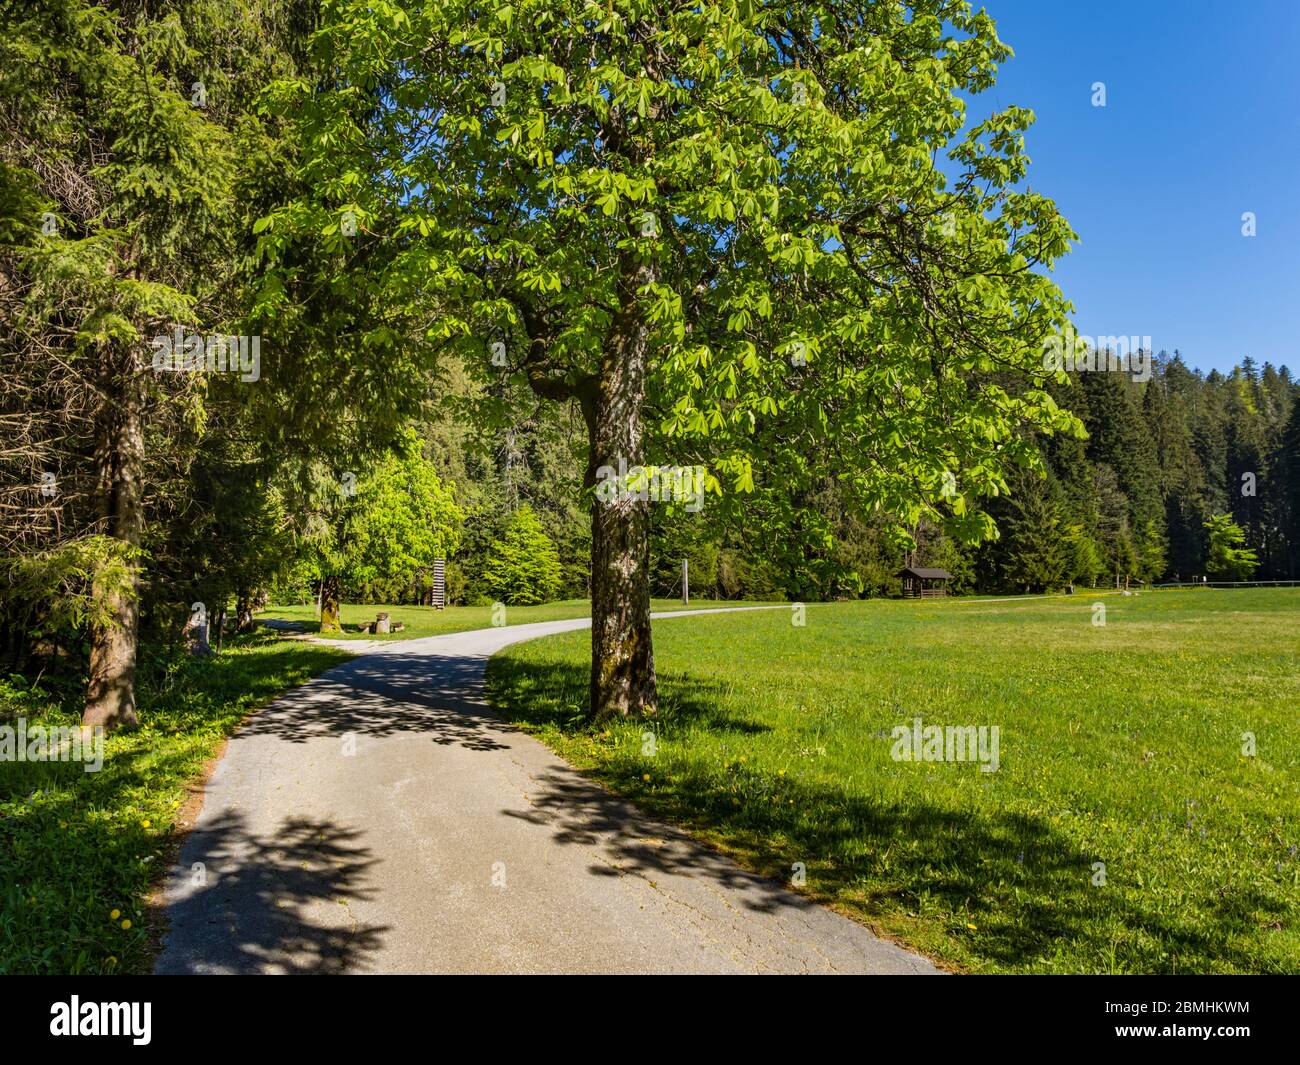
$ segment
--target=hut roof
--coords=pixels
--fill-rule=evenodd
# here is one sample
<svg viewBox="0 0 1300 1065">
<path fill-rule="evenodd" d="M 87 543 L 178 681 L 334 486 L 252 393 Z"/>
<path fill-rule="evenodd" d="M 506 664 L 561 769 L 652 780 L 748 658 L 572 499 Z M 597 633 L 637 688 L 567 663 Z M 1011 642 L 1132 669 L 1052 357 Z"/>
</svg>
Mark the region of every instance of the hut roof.
<svg viewBox="0 0 1300 1065">
<path fill-rule="evenodd" d="M 952 579 L 952 575 L 943 569 L 933 568 L 905 567 L 895 575 L 900 577 L 908 575 L 923 579 L 934 579 L 945 580 Z"/>
</svg>

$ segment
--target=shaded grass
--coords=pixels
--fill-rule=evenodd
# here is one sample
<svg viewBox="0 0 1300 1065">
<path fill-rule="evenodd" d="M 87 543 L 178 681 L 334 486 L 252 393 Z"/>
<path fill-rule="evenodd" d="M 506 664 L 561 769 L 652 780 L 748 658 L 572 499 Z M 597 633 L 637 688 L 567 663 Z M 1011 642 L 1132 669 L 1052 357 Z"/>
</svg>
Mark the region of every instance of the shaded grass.
<svg viewBox="0 0 1300 1065">
<path fill-rule="evenodd" d="M 188 794 L 186 784 L 200 773 L 224 740 L 250 711 L 350 656 L 336 649 L 260 636 L 229 642 L 220 658 L 201 660 L 150 650 L 142 656 L 139 701 L 140 729 L 108 738 L 102 771 L 89 773 L 75 762 L 0 762 L 0 973 L 100 973 L 148 971 L 150 960 L 146 897 L 169 848 L 174 820 Z M 30 725 L 77 725 L 77 713 L 26 697 L 9 711 L 24 715 Z"/>
<path fill-rule="evenodd" d="M 340 611 L 343 633 L 325 634 L 333 638 L 368 640 L 405 640 L 492 627 L 495 623 L 492 605 L 450 606 L 441 610 L 432 607 L 410 606 L 342 604 Z M 590 617 L 590 601 L 586 599 L 560 601 L 532 606 L 506 606 L 504 612 L 504 625 L 515 625 Z M 297 622 L 305 632 L 319 633 L 319 624 L 315 604 L 305 605 L 271 606 L 259 616 L 258 621 L 273 619 Z M 679 600 L 652 600 L 652 611 L 695 610 L 718 607 L 756 605 L 751 603 L 711 601 L 700 599 L 683 608 Z M 361 626 L 374 621 L 379 611 L 388 611 L 393 622 L 403 622 L 406 626 L 403 632 L 372 636 L 361 632 Z"/>
<path fill-rule="evenodd" d="M 987 972 L 1123 973 L 1300 972 L 1300 590 L 1204 590 L 1031 601 L 874 602 L 809 606 L 804 629 L 779 611 L 665 621 L 654 630 L 662 707 L 656 720 L 592 728 L 586 720 L 588 642 L 585 634 L 566 634 L 507 648 L 490 662 L 488 676 L 494 704 L 577 766 L 648 812 L 684 825 L 757 871 L 788 880 L 795 862 L 806 867 L 806 892 L 958 969 Z M 894 761 L 891 730 L 919 716 L 926 725 L 999 726 L 1000 770 L 983 774 L 975 763 Z M 1092 602 L 1106 604 L 1107 625 L 1092 626 Z M 1257 755 L 1242 754 L 1245 732 L 1255 736 Z"/>
</svg>

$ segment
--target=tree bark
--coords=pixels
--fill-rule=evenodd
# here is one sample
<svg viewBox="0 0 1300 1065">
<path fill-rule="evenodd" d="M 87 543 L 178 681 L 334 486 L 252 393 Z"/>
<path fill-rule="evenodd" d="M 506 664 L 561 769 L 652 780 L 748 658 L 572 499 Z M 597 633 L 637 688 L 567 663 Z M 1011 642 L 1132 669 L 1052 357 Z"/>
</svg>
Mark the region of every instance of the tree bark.
<svg viewBox="0 0 1300 1065">
<path fill-rule="evenodd" d="M 237 597 L 236 608 L 236 634 L 245 635 L 254 633 L 256 626 L 253 613 L 251 596 L 245 591 L 240 593 Z"/>
<path fill-rule="evenodd" d="M 651 632 L 649 582 L 649 501 L 629 498 L 622 484 L 617 498 L 606 501 L 597 497 L 592 504 L 592 629 L 591 711 L 596 719 L 652 715 L 658 707 Z M 594 402 L 583 404 L 588 423 L 590 449 L 587 484 L 594 487 L 600 466 L 620 471 L 620 458 L 627 470 L 644 463 L 642 413 L 645 396 L 650 331 L 639 306 L 638 290 L 655 277 L 649 263 L 627 261 L 620 284 L 620 304 L 604 354 Z"/>
<path fill-rule="evenodd" d="M 98 410 L 96 416 L 96 460 L 101 515 L 108 535 L 135 549 L 140 545 L 143 526 L 142 481 L 144 458 L 143 408 L 144 404 L 144 364 L 139 351 L 133 345 L 117 353 L 117 359 L 108 354 L 100 374 Z M 138 637 L 139 562 L 133 557 L 128 560 L 128 577 L 123 583 L 107 582 L 103 566 L 92 581 L 93 600 L 107 609 L 108 623 L 92 625 L 87 694 L 82 721 L 85 727 L 103 726 L 106 731 L 137 726 L 134 692 Z"/>
<path fill-rule="evenodd" d="M 339 617 L 340 606 L 339 599 L 339 578 L 334 575 L 324 577 L 322 582 L 321 599 L 320 632 L 342 632 Z"/>
</svg>

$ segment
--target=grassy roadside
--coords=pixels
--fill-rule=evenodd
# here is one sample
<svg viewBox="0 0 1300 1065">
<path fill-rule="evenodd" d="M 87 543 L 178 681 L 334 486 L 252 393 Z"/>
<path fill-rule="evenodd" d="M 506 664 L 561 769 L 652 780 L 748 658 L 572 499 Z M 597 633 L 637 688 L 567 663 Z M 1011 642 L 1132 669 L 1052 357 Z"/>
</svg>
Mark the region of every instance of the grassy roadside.
<svg viewBox="0 0 1300 1065">
<path fill-rule="evenodd" d="M 1282 973 L 1300 971 L 1300 590 L 1194 591 L 1033 601 L 937 603 L 868 602 L 809 606 L 804 629 L 778 611 L 664 622 L 654 633 L 662 701 L 652 756 L 646 754 L 643 722 L 593 729 L 584 721 L 588 648 L 583 634 L 560 635 L 507 648 L 489 663 L 493 704 L 574 764 L 650 813 L 685 826 L 754 869 L 787 881 L 796 861 L 806 866 L 808 893 L 958 969 L 981 972 L 1129 973 L 1210 972 Z M 891 730 L 919 716 L 928 725 L 998 725 L 1001 732 L 1000 769 L 984 774 L 975 763 L 894 761 Z M 1098 600 L 1107 608 L 1106 626 L 1091 624 Z M 1247 731 L 1258 744 L 1254 757 L 1242 754 Z"/>
<path fill-rule="evenodd" d="M 495 621 L 492 605 L 451 606 L 439 611 L 433 607 L 343 604 L 340 611 L 343 634 L 333 634 L 333 638 L 388 641 L 413 639 L 492 627 Z M 590 617 L 590 600 L 577 599 L 530 606 L 507 606 L 503 616 L 506 626 Z M 259 621 L 274 619 L 297 622 L 305 632 L 316 633 L 320 631 L 315 605 L 273 605 L 257 616 Z M 763 604 L 734 601 L 712 601 L 699 599 L 684 608 L 679 600 L 651 600 L 652 611 L 697 610 L 724 607 L 754 606 Z M 394 622 L 404 622 L 405 631 L 372 637 L 360 632 L 361 625 L 374 621 L 378 611 L 387 611 Z"/>
<path fill-rule="evenodd" d="M 224 741 L 249 712 L 350 656 L 332 648 L 260 636 L 228 642 L 222 656 L 209 660 L 145 656 L 138 693 L 141 729 L 108 738 L 102 771 L 88 773 L 76 762 L 0 762 L 0 974 L 145 972 L 151 963 L 146 898 L 170 847 L 176 814 L 188 796 L 187 784 L 200 774 Z M 51 705 L 43 697 L 10 692 L 0 709 L 26 718 L 27 726 L 76 725 L 77 713 Z"/>
</svg>

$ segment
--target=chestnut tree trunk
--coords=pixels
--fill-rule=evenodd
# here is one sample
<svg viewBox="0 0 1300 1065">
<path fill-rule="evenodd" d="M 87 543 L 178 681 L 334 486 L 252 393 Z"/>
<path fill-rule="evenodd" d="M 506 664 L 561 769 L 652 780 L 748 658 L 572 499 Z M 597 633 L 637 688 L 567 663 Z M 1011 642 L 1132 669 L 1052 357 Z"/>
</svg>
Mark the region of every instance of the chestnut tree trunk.
<svg viewBox="0 0 1300 1065">
<path fill-rule="evenodd" d="M 342 631 L 339 618 L 340 604 L 339 600 L 340 590 L 340 582 L 337 575 L 330 575 L 323 578 L 321 592 L 320 633 Z"/>
<path fill-rule="evenodd" d="M 596 719 L 650 715 L 658 709 L 651 631 L 649 583 L 649 501 L 628 498 L 627 486 L 616 481 L 619 489 L 614 498 L 604 500 L 598 495 L 592 505 L 592 628 L 591 710 Z M 651 266 L 641 262 L 625 272 L 620 287 L 620 305 L 605 351 L 594 401 L 586 406 L 590 448 L 588 483 L 594 485 L 600 466 L 619 471 L 643 464 L 642 412 L 646 390 L 649 331 L 638 303 L 637 291 L 654 279 Z"/>
</svg>

